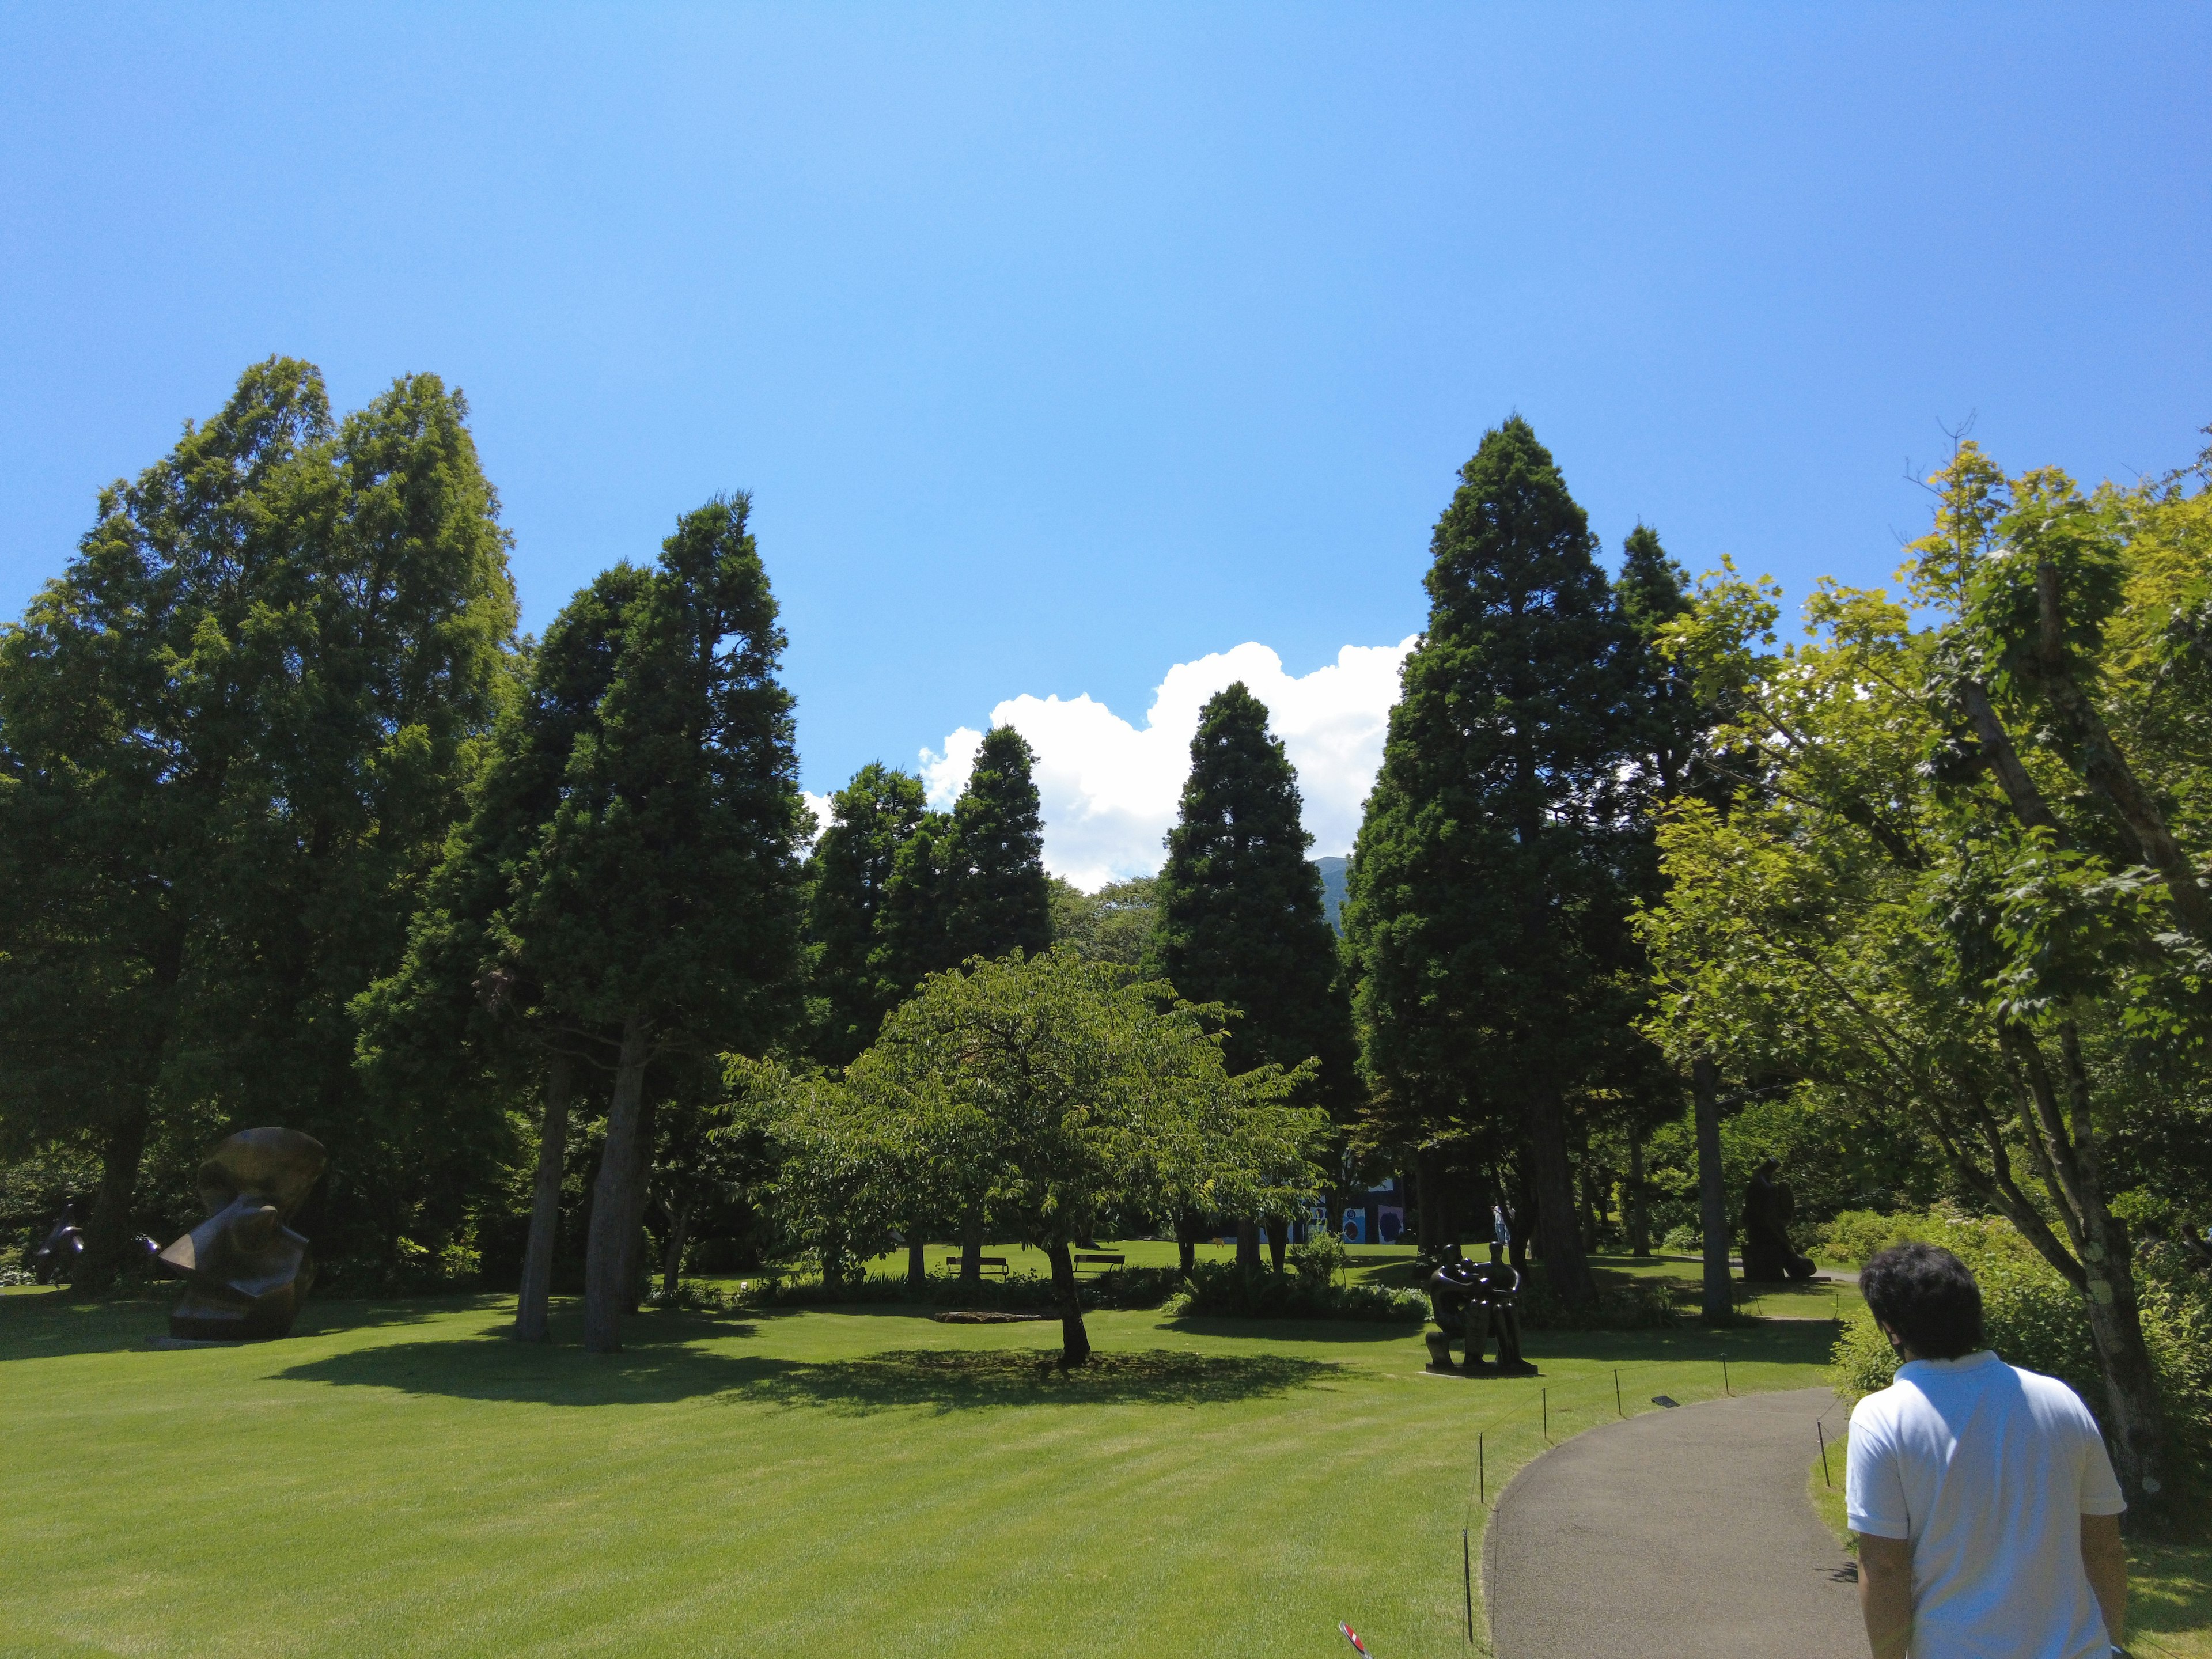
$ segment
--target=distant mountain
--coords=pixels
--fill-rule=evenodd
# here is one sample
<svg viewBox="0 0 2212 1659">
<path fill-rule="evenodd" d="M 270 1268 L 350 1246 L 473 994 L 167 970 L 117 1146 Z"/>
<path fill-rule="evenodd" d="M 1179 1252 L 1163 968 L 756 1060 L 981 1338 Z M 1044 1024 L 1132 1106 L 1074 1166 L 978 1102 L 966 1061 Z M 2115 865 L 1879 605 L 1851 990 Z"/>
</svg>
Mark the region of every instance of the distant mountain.
<svg viewBox="0 0 2212 1659">
<path fill-rule="evenodd" d="M 1349 858 L 1340 855 L 1333 855 L 1312 860 L 1321 872 L 1323 885 L 1325 912 L 1332 927 L 1341 934 L 1340 912 L 1346 896 Z"/>
</svg>

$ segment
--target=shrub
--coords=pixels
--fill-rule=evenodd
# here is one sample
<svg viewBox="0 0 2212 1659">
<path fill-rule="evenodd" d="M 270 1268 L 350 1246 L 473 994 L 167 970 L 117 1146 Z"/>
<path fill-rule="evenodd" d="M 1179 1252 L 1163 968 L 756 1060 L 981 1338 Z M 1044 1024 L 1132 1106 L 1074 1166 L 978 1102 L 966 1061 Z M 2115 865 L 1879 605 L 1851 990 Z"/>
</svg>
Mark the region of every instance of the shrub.
<svg viewBox="0 0 2212 1659">
<path fill-rule="evenodd" d="M 1809 1240 L 1814 1254 L 1832 1261 L 1845 1261 L 1861 1267 L 1878 1251 L 1922 1234 L 1911 1231 L 1915 1218 L 1885 1214 L 1869 1210 L 1844 1211 L 1820 1229 L 1815 1229 Z"/>
<path fill-rule="evenodd" d="M 1662 1249 L 1668 1252 L 1693 1254 L 1700 1252 L 1704 1247 L 1700 1229 L 1687 1225 L 1679 1225 L 1668 1231 L 1660 1243 Z"/>
<path fill-rule="evenodd" d="M 1230 1262 L 1197 1262 L 1184 1290 L 1167 1304 L 1178 1316 L 1238 1318 L 1355 1320 L 1379 1322 L 1420 1322 L 1428 1318 L 1428 1298 L 1419 1291 L 1370 1284 L 1339 1285 L 1316 1272 L 1282 1273 L 1240 1267 Z"/>
<path fill-rule="evenodd" d="M 963 1284 L 955 1273 L 934 1273 L 916 1287 L 902 1274 L 872 1275 L 826 1287 L 817 1278 L 787 1279 L 775 1275 L 740 1282 L 733 1291 L 725 1292 L 696 1280 L 683 1280 L 675 1298 L 649 1297 L 654 1305 L 720 1308 L 886 1304 L 1048 1312 L 1056 1305 L 1049 1278 L 1025 1273 Z M 1180 1274 L 1173 1268 L 1122 1267 L 1078 1280 L 1078 1300 L 1085 1310 L 1155 1308 L 1165 1302 L 1180 1284 Z"/>
<path fill-rule="evenodd" d="M 1533 1330 L 1636 1330 L 1668 1328 L 1680 1322 L 1672 1287 L 1663 1279 L 1644 1279 L 1601 1291 L 1595 1300 L 1572 1309 L 1558 1301 L 1541 1276 L 1525 1277 L 1518 1304 L 1522 1328 Z"/>
</svg>

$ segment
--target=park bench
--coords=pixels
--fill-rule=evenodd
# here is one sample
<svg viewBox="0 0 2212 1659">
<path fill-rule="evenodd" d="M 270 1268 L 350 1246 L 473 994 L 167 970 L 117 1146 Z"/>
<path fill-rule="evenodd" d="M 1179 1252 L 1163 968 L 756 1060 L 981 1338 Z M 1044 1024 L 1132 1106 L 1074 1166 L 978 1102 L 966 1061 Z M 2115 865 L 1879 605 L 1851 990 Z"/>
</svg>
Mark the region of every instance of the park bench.
<svg viewBox="0 0 2212 1659">
<path fill-rule="evenodd" d="M 1075 1269 L 1079 1272 L 1087 1265 L 1103 1270 L 1127 1266 L 1126 1255 L 1116 1253 L 1089 1253 L 1077 1252 L 1073 1258 Z"/>
<path fill-rule="evenodd" d="M 994 1271 L 1000 1277 L 1008 1277 L 1009 1267 L 1007 1259 L 1002 1256 L 983 1255 L 978 1258 L 979 1273 L 988 1273 Z M 961 1256 L 956 1253 L 946 1260 L 945 1271 L 957 1275 L 961 1267 Z"/>
</svg>

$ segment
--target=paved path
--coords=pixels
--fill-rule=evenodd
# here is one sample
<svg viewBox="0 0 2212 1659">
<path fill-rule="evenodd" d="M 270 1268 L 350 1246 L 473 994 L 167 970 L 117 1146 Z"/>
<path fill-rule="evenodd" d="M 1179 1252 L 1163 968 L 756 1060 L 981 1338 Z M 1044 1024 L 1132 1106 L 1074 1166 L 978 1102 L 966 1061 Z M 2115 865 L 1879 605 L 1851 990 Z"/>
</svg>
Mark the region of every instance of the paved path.
<svg viewBox="0 0 2212 1659">
<path fill-rule="evenodd" d="M 1487 1529 L 1482 1573 L 1497 1659 L 1863 1659 L 1867 1650 L 1849 1559 L 1814 1514 L 1804 1492 L 1808 1465 L 1817 1451 L 1814 1423 L 1834 1401 L 1826 1389 L 1747 1395 L 1646 1414 L 1580 1434 L 1528 1464 L 1505 1490 Z"/>
</svg>

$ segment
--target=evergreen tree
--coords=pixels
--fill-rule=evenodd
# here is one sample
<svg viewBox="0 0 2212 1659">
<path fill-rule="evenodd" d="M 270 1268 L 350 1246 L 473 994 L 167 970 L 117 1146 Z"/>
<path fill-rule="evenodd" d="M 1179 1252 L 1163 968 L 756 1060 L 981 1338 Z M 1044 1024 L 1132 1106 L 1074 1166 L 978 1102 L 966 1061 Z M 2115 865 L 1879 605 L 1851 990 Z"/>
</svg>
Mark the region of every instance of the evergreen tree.
<svg viewBox="0 0 2212 1659">
<path fill-rule="evenodd" d="M 1319 1097 L 1342 1114 L 1357 1103 L 1356 1059 L 1347 1001 L 1338 981 L 1335 937 L 1325 917 L 1321 874 L 1305 855 L 1312 839 L 1303 827 L 1297 777 L 1280 740 L 1269 733 L 1267 709 L 1239 682 L 1218 693 L 1206 704 L 1190 747 L 1192 765 L 1156 890 L 1156 920 L 1141 970 L 1147 978 L 1164 978 L 1188 1000 L 1224 1004 L 1239 1012 L 1228 1028 L 1224 1054 L 1232 1073 L 1273 1063 L 1288 1071 L 1311 1058 L 1320 1061 Z M 1256 1261 L 1258 1217 L 1237 1217 L 1241 1254 Z"/>
<path fill-rule="evenodd" d="M 871 762 L 833 799 L 831 823 L 823 830 L 809 863 L 809 960 L 816 1057 L 829 1066 L 848 1065 L 872 1041 L 884 1015 L 902 993 L 890 988 L 897 975 L 884 975 L 874 958 L 879 947 L 878 930 L 899 854 L 921 830 L 927 813 L 923 786 L 913 775 Z"/>
<path fill-rule="evenodd" d="M 1019 949 L 1031 957 L 1048 948 L 1052 937 L 1049 887 L 1042 866 L 1042 837 L 1038 793 L 1032 778 L 1035 754 L 1012 726 L 997 726 L 986 733 L 965 789 L 953 807 L 946 913 L 949 950 L 955 963 L 975 957 L 996 959 Z"/>
<path fill-rule="evenodd" d="M 515 607 L 495 497 L 477 464 L 463 399 L 430 375 L 403 378 L 362 410 L 336 422 L 313 367 L 275 357 L 248 370 L 219 416 L 187 431 L 167 459 L 106 492 L 77 556 L 0 641 L 0 1127 L 16 1143 L 58 1138 L 97 1145 L 104 1169 L 90 1228 L 87 1283 L 105 1279 L 128 1232 L 149 1137 L 196 1143 L 224 1124 L 282 1122 L 321 1137 L 333 1155 L 318 1242 L 325 1256 L 392 1251 L 399 1237 L 457 1228 L 489 1161 L 457 1125 L 425 1116 L 423 1103 L 365 1098 L 353 1066 L 352 998 L 398 960 L 421 882 L 435 864 L 505 684 Z"/>
<path fill-rule="evenodd" d="M 881 902 L 872 919 L 872 941 L 868 959 L 877 1002 L 888 1010 L 904 1000 L 929 975 L 957 965 L 948 925 L 954 842 L 951 816 L 944 812 L 927 811 L 895 852 Z"/>
<path fill-rule="evenodd" d="M 1566 1133 L 1567 1097 L 1631 1012 L 1620 993 L 1626 902 L 1622 863 L 1633 829 L 1621 775 L 1638 738 L 1625 625 L 1595 554 L 1585 517 L 1528 425 L 1516 416 L 1486 436 L 1434 532 L 1428 631 L 1403 668 L 1403 687 L 1353 858 L 1346 914 L 1347 941 L 1363 973 L 1357 999 L 1366 1068 L 1385 1109 L 1408 1138 L 1517 1121 L 1536 1210 L 1536 1239 L 1554 1291 L 1571 1304 L 1595 1293 L 1579 1231 Z"/>
<path fill-rule="evenodd" d="M 781 1036 L 793 1018 L 799 974 L 799 875 L 795 844 L 805 806 L 797 787 L 790 696 L 775 677 L 783 641 L 764 569 L 746 526 L 750 500 L 739 494 L 685 514 L 624 616 L 608 686 L 565 767 L 561 802 L 521 878 L 511 925 L 520 963 L 564 1022 L 615 1031 L 614 1085 L 592 1206 L 586 1257 L 586 1346 L 615 1351 L 646 1197 L 646 1071 L 662 1055 L 758 1051 Z"/>
<path fill-rule="evenodd" d="M 612 1064 L 614 1032 L 603 1025 L 572 1021 L 546 1002 L 543 985 L 524 959 L 514 931 L 519 886 L 526 890 L 541 834 L 557 812 L 577 743 L 592 731 L 614 675 L 629 611 L 650 577 L 626 562 L 604 573 L 571 600 L 526 658 L 524 691 L 499 720 L 467 821 L 454 832 L 410 926 L 407 953 L 397 969 L 357 1000 L 361 1066 L 379 1097 L 442 1099 L 451 1118 L 465 1103 L 497 1114 L 520 1091 L 540 1089 L 544 1102 L 515 1327 L 518 1340 L 544 1342 L 571 1106 L 582 1067 Z"/>
<path fill-rule="evenodd" d="M 1660 648 L 1662 631 L 1694 609 L 1685 571 L 1665 554 L 1656 531 L 1639 522 L 1626 537 L 1614 591 L 1631 636 L 1629 664 L 1634 707 L 1640 719 L 1635 775 L 1640 786 L 1639 817 L 1650 827 L 1674 802 L 1693 792 L 1723 805 L 1729 792 L 1706 763 L 1705 746 L 1714 713 L 1697 692 L 1691 666 Z M 1646 1133 L 1681 1114 L 1681 1082 L 1655 1048 L 1638 1038 L 1622 1043 L 1614 1092 L 1626 1104 L 1620 1119 L 1629 1158 L 1627 1200 L 1632 1252 L 1650 1253 L 1642 1153 Z M 1703 1234 L 1703 1306 L 1708 1318 L 1723 1317 L 1733 1307 L 1717 1099 L 1713 1087 L 1692 1067 Z M 1632 877 L 1639 900 L 1656 904 L 1663 893 L 1655 840 L 1640 837 Z"/>
<path fill-rule="evenodd" d="M 1613 586 L 1630 638 L 1628 665 L 1634 708 L 1642 715 L 1643 732 L 1636 746 L 1648 802 L 1662 805 L 1679 797 L 1690 785 L 1711 714 L 1697 696 L 1690 668 L 1669 657 L 1658 645 L 1662 630 L 1693 609 L 1685 571 L 1666 554 L 1656 530 L 1639 522 L 1624 540 L 1622 568 Z"/>
</svg>

